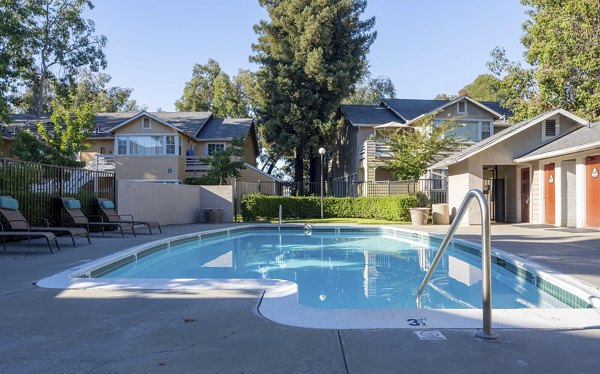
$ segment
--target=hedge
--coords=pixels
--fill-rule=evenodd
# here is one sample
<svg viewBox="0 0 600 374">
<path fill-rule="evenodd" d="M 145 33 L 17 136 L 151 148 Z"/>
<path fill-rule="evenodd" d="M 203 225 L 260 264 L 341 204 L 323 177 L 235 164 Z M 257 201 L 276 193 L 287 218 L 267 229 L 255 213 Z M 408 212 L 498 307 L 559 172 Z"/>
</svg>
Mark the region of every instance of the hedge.
<svg viewBox="0 0 600 374">
<path fill-rule="evenodd" d="M 348 197 L 343 198 L 331 197 L 323 197 L 323 206 L 324 218 L 361 218 L 382 219 L 394 221 L 406 221 L 410 220 L 409 208 L 417 207 L 419 203 L 417 196 L 409 196 L 369 197 L 360 197 L 356 198 Z M 241 213 L 244 221 L 255 221 L 259 218 L 270 219 L 278 218 L 279 205 L 282 206 L 282 219 L 307 218 L 313 218 L 320 217 L 320 198 L 315 196 L 307 197 L 292 197 L 272 196 L 260 194 L 248 194 L 243 197 L 241 203 Z"/>
</svg>

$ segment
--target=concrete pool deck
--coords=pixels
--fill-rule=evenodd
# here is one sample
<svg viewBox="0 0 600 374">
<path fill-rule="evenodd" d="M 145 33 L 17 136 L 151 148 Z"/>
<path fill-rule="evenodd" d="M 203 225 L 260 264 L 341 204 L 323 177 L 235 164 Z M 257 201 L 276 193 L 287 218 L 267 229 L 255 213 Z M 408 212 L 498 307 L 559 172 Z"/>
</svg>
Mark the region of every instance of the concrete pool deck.
<svg viewBox="0 0 600 374">
<path fill-rule="evenodd" d="M 45 244 L 36 240 L 32 246 L 10 243 L 6 252 L 0 250 L 0 373 L 27 373 L 41 371 L 52 373 L 187 373 L 200 372 L 239 373 L 291 372 L 372 373 L 401 372 L 493 372 L 503 373 L 526 372 L 562 373 L 566 372 L 595 373 L 600 366 L 600 328 L 557 330 L 499 330 L 501 341 L 488 342 L 475 339 L 473 329 L 440 329 L 446 340 L 420 340 L 414 330 L 398 329 L 370 330 L 337 330 L 297 328 L 278 324 L 261 317 L 256 311 L 260 291 L 151 291 L 63 290 L 37 288 L 32 283 L 39 279 L 126 248 L 161 238 L 219 227 L 215 225 L 184 225 L 166 227 L 162 235 L 141 235 L 123 239 L 109 233 L 105 238 L 94 234 L 92 246 L 78 240 L 78 248 L 71 247 L 67 238 L 60 239 L 63 251 L 51 256 Z M 600 232 L 589 230 L 568 230 L 529 225 L 493 225 L 493 246 L 532 260 L 600 289 Z M 479 241 L 479 227 L 466 227 L 459 230 L 458 238 Z M 406 228 L 444 233 L 448 227 L 436 226 L 406 226 Z"/>
</svg>

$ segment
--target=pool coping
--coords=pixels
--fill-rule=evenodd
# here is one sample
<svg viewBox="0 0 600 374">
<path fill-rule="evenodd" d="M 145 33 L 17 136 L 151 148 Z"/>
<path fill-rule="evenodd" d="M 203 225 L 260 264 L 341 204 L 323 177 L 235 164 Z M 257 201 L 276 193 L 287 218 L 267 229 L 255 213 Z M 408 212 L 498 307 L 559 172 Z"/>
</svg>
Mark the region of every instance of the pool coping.
<svg viewBox="0 0 600 374">
<path fill-rule="evenodd" d="M 276 231 L 279 225 L 243 225 L 169 237 L 142 244 L 71 268 L 36 282 L 39 287 L 61 289 L 148 290 L 200 291 L 205 290 L 264 290 L 257 305 L 257 313 L 275 322 L 293 326 L 308 328 L 358 329 L 411 328 L 480 328 L 482 324 L 481 309 L 384 309 L 370 310 L 348 309 L 315 309 L 298 304 L 297 285 L 291 281 L 271 279 L 137 279 L 112 278 L 108 281 L 102 278 L 79 278 L 83 274 L 148 248 L 199 235 L 236 231 L 258 227 Z M 568 292 L 589 302 L 595 308 L 561 309 L 538 308 L 534 309 L 493 309 L 493 327 L 498 329 L 507 328 L 557 328 L 561 329 L 599 327 L 600 321 L 600 291 L 568 275 L 560 274 L 541 265 L 505 251 L 492 248 L 492 255 L 524 268 Z M 424 237 L 440 238 L 444 236 L 405 228 L 365 225 L 359 229 L 393 229 Z M 478 243 L 453 238 L 455 243 L 478 249 Z M 352 228 L 356 230 L 356 226 L 314 226 L 310 229 Z M 300 231 L 306 226 L 286 223 L 285 228 Z"/>
</svg>

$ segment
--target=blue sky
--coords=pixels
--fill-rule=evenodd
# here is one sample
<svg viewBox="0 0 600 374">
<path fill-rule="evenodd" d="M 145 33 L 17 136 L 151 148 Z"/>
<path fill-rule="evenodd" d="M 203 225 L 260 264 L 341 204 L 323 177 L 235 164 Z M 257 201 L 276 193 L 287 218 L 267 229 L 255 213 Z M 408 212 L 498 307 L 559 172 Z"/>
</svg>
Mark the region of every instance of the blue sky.
<svg viewBox="0 0 600 374">
<path fill-rule="evenodd" d="M 161 1 L 119 0 L 96 0 L 94 9 L 85 15 L 96 23 L 96 32 L 107 36 L 108 44 L 105 50 L 109 65 L 106 72 L 113 77 L 112 85 L 133 88 L 132 98 L 150 109 L 174 110 L 174 102 L 181 96 L 185 82 L 190 80 L 193 63 L 206 63 L 209 58 L 214 58 L 231 77 L 241 68 L 256 69 L 247 59 L 252 54 L 251 45 L 256 39 L 252 26 L 268 16 L 255 0 L 181 0 Z M 439 93 L 455 93 L 478 75 L 487 72 L 486 63 L 489 59 L 489 52 L 496 46 L 504 46 L 509 58 L 520 61 L 524 50 L 519 40 L 522 34 L 521 25 L 526 18 L 523 7 L 518 0 L 395 0 L 370 0 L 364 17 L 375 16 L 378 36 L 370 51 L 369 59 L 373 76 L 385 75 L 390 77 L 395 85 L 398 97 L 428 99 Z"/>
</svg>

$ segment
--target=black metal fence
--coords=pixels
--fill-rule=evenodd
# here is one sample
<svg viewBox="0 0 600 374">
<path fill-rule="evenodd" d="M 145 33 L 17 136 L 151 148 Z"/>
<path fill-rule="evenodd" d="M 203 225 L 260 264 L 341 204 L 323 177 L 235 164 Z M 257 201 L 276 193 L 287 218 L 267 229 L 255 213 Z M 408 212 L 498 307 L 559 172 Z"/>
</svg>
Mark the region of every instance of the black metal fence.
<svg viewBox="0 0 600 374">
<path fill-rule="evenodd" d="M 11 196 L 19 201 L 19 209 L 31 224 L 41 224 L 44 218 L 49 220 L 51 225 L 58 226 L 64 223 L 64 220 L 60 197 L 73 197 L 81 201 L 83 212 L 87 214 L 96 214 L 96 208 L 95 199 L 99 197 L 116 200 L 114 173 L 110 172 L 91 171 L 86 169 L 70 168 L 4 159 L 0 159 L 0 196 Z"/>
<path fill-rule="evenodd" d="M 427 179 L 396 181 L 350 182 L 344 180 L 334 181 L 329 181 L 323 184 L 317 183 L 278 182 L 270 181 L 244 182 L 237 181 L 234 185 L 235 214 L 240 213 L 240 203 L 244 195 L 251 193 L 260 193 L 268 195 L 287 196 L 320 196 L 323 187 L 323 196 L 346 197 L 377 196 L 412 195 L 421 192 L 427 196 L 431 204 L 447 203 L 447 179 L 433 178 L 435 179 Z"/>
</svg>

